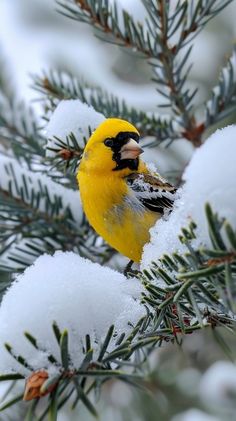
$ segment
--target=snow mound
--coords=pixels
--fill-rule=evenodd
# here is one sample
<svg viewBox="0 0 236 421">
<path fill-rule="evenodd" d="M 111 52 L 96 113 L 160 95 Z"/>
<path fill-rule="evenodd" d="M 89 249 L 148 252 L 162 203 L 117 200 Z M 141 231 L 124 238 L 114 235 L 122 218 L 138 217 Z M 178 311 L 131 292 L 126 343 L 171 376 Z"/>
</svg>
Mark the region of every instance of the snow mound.
<svg viewBox="0 0 236 421">
<path fill-rule="evenodd" d="M 62 100 L 55 109 L 46 128 L 46 135 L 48 139 L 47 149 L 46 153 L 47 157 L 54 157 L 56 153 L 50 149 L 54 148 L 58 149 L 55 138 L 56 137 L 66 142 L 66 137 L 73 133 L 82 149 L 84 146 L 84 140 L 87 140 L 90 136 L 90 128 L 93 132 L 102 121 L 106 120 L 104 115 L 95 111 L 93 107 L 88 105 L 80 100 L 79 99 L 75 100 L 71 100 Z M 69 145 L 73 146 L 73 143 L 69 141 Z"/>
<path fill-rule="evenodd" d="M 44 255 L 38 258 L 33 265 L 26 269 L 24 273 L 18 277 L 5 294 L 0 309 L 0 373 L 15 371 L 28 376 L 30 371 L 18 363 L 5 349 L 4 344 L 9 343 L 16 354 L 24 357 L 33 370 L 43 368 L 54 371 L 55 367 L 50 364 L 47 358 L 48 353 L 53 354 L 60 362 L 60 352 L 52 328 L 52 324 L 55 320 L 61 331 L 67 328 L 69 335 L 69 351 L 73 366 L 78 368 L 84 357 L 82 349 L 86 333 L 90 335 L 95 359 L 101 343 L 110 327 L 114 323 L 117 334 L 128 333 L 141 317 L 145 314 L 145 310 L 138 300 L 142 288 L 136 279 L 128 280 L 121 274 L 110 269 L 91 262 L 74 253 L 57 251 L 54 256 Z M 38 341 L 41 351 L 36 350 L 24 336 L 25 331 L 31 333 Z M 115 339 L 111 341 L 110 350 L 114 347 Z"/>
<path fill-rule="evenodd" d="M 181 228 L 187 226 L 192 219 L 198 224 L 197 234 L 198 240 L 195 244 L 196 247 L 201 245 L 210 246 L 210 241 L 207 229 L 207 223 L 205 215 L 205 206 L 206 202 L 210 203 L 214 211 L 218 212 L 219 215 L 226 218 L 236 230 L 236 183 L 235 185 L 236 173 L 235 157 L 236 155 L 236 126 L 232 125 L 218 130 L 213 134 L 209 138 L 194 154 L 183 176 L 185 183 L 184 187 L 179 191 L 180 197 L 175 203 L 174 209 L 167 220 L 161 219 L 151 230 L 151 242 L 145 246 L 142 261 L 142 268 L 147 268 L 152 262 L 157 260 L 165 253 L 172 253 L 176 251 L 181 253 L 185 251 L 185 247 L 181 243 L 178 237 L 181 232 Z"/>
</svg>

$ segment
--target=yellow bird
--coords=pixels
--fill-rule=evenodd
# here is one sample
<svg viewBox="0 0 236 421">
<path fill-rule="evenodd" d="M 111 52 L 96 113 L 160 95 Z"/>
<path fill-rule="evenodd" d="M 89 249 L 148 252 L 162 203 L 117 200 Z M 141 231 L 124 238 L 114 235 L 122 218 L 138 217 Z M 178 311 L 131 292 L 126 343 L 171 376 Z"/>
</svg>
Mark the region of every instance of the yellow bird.
<svg viewBox="0 0 236 421">
<path fill-rule="evenodd" d="M 89 222 L 98 234 L 104 238 L 112 247 L 135 262 L 140 262 L 143 248 L 150 238 L 149 230 L 160 217 L 171 210 L 175 197 L 176 189 L 158 174 L 150 172 L 146 165 L 139 157 L 143 151 L 139 145 L 139 132 L 133 125 L 123 119 L 109 118 L 100 124 L 90 137 L 85 147 L 77 176 L 83 208 Z"/>
</svg>

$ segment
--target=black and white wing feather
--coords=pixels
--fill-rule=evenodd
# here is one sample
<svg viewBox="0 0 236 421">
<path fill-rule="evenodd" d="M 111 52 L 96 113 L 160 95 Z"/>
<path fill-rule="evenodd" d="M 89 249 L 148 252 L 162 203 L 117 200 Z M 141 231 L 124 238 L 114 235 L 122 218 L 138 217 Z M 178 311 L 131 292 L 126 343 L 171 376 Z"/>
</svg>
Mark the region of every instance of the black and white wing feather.
<svg viewBox="0 0 236 421">
<path fill-rule="evenodd" d="M 160 176 L 158 174 L 154 176 L 149 174 L 143 173 L 133 173 L 126 178 L 126 180 L 128 185 L 135 194 L 136 198 L 148 209 L 154 212 L 158 212 L 162 215 L 166 212 L 171 211 L 174 202 L 177 197 L 176 192 L 178 190 Z"/>
</svg>

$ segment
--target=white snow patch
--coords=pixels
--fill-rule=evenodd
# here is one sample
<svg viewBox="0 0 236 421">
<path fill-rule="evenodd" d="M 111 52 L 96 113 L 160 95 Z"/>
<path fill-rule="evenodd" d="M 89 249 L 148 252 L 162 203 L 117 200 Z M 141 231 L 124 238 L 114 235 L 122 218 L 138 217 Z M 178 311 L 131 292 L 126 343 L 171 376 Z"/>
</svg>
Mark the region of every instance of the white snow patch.
<svg viewBox="0 0 236 421">
<path fill-rule="evenodd" d="M 0 373 L 16 371 L 28 376 L 29 371 L 19 364 L 4 348 L 4 343 L 9 343 L 17 355 L 22 355 L 34 370 L 42 368 L 50 370 L 56 370 L 48 361 L 46 352 L 35 350 L 23 334 L 26 330 L 36 337 L 41 349 L 53 354 L 60 362 L 60 355 L 59 348 L 52 330 L 52 322 L 56 321 L 61 331 L 68 328 L 69 338 L 69 350 L 73 366 L 78 368 L 83 359 L 82 346 L 86 334 L 91 335 L 92 345 L 96 358 L 100 344 L 107 332 L 109 327 L 114 323 L 117 334 L 127 333 L 132 329 L 128 323 L 135 324 L 145 314 L 145 310 L 139 301 L 142 288 L 137 280 L 133 279 L 127 280 L 122 274 L 89 261 L 72 252 L 65 252 L 57 251 L 54 256 L 44 255 L 38 258 L 33 265 L 26 269 L 24 273 L 18 277 L 5 294 L 0 309 Z M 114 346 L 115 338 L 111 343 L 110 350 Z"/>
<path fill-rule="evenodd" d="M 167 220 L 161 219 L 151 230 L 151 242 L 145 246 L 142 261 L 142 268 L 147 268 L 153 260 L 157 260 L 165 253 L 172 253 L 176 251 L 181 253 L 186 250 L 179 240 L 178 236 L 181 232 L 181 228 L 187 226 L 192 219 L 198 224 L 197 234 L 198 240 L 195 244 L 196 247 L 201 245 L 210 246 L 210 240 L 208 235 L 207 224 L 205 213 L 205 203 L 209 202 L 213 208 L 220 216 L 225 217 L 232 225 L 236 230 L 236 183 L 235 185 L 236 173 L 235 159 L 236 153 L 236 126 L 232 125 L 218 130 L 213 134 L 209 138 L 194 154 L 190 163 L 186 169 L 183 177 L 185 184 L 183 188 L 179 191 L 180 197 L 175 203 L 174 209 Z"/>
<path fill-rule="evenodd" d="M 95 111 L 93 107 L 88 105 L 80 100 L 79 99 L 75 100 L 62 100 L 55 109 L 46 128 L 46 135 L 48 140 L 46 155 L 49 157 L 53 157 L 57 154 L 48 148 L 55 148 L 58 150 L 57 142 L 55 136 L 64 141 L 66 141 L 67 136 L 73 133 L 82 149 L 86 143 L 85 142 L 90 136 L 89 127 L 92 132 L 106 119 L 104 115 Z M 69 141 L 69 145 L 73 146 L 73 143 Z"/>
</svg>

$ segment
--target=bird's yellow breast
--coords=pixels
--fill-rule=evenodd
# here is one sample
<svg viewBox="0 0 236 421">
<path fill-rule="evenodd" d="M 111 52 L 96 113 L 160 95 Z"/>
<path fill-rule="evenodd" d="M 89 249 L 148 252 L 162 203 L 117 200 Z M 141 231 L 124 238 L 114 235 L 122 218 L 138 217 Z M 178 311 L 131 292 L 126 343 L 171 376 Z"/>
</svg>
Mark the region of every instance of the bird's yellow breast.
<svg viewBox="0 0 236 421">
<path fill-rule="evenodd" d="M 84 210 L 89 222 L 97 232 L 100 235 L 114 248 L 135 262 L 140 262 L 143 247 L 149 240 L 149 230 L 158 218 L 159 214 L 146 210 L 129 190 L 124 178 L 117 177 L 116 173 L 98 174 L 96 177 L 88 172 L 83 170 L 83 164 L 77 175 L 80 189 L 81 198 Z"/>
</svg>

